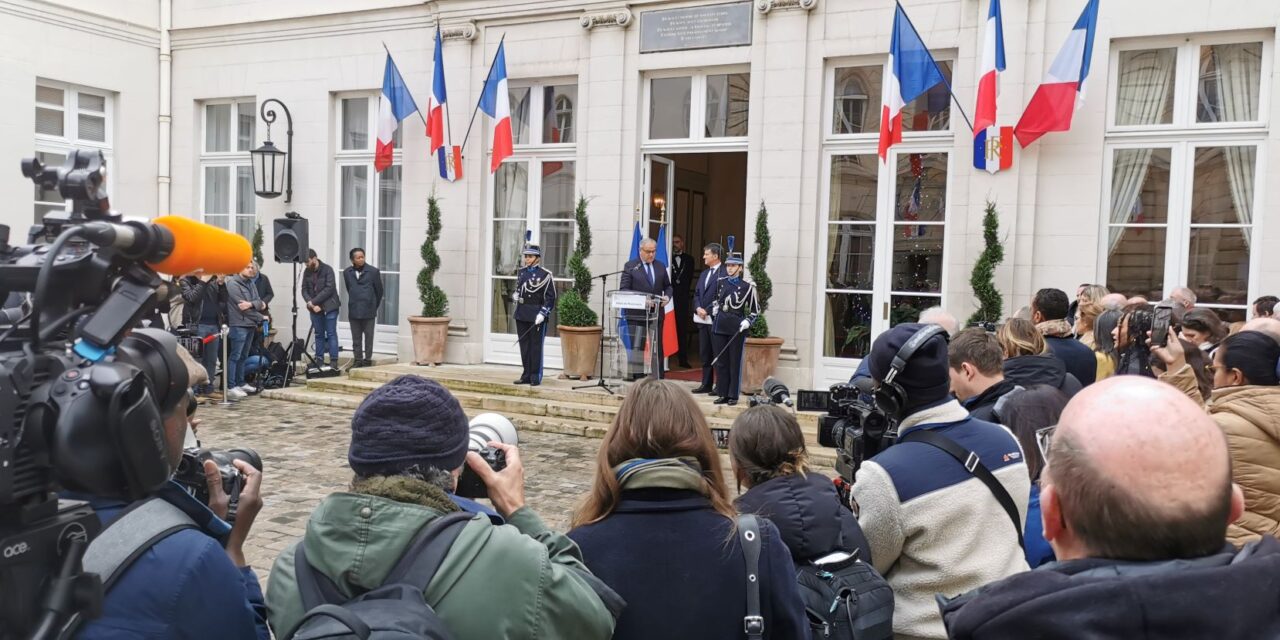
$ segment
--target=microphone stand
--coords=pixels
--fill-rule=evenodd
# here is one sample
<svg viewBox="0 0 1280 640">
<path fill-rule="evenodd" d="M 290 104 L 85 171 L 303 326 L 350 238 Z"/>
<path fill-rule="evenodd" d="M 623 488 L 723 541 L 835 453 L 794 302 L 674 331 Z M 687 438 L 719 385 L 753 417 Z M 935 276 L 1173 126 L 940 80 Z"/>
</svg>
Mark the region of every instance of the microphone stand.
<svg viewBox="0 0 1280 640">
<path fill-rule="evenodd" d="M 606 382 L 604 374 L 604 325 L 606 314 L 607 278 L 612 275 L 622 274 L 622 270 L 595 276 L 601 280 L 601 304 L 600 318 L 602 330 L 599 338 L 598 359 L 599 374 L 596 383 L 571 387 L 575 390 L 590 388 L 601 388 L 612 395 L 616 393 L 612 389 L 620 385 L 615 384 L 611 385 Z"/>
</svg>

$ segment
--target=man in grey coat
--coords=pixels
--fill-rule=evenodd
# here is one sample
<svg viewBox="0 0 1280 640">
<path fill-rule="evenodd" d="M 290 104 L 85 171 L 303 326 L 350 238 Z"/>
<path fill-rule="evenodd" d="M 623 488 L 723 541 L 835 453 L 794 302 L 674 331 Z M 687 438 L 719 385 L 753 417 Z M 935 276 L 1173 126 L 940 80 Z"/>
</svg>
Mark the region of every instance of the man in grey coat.
<svg viewBox="0 0 1280 640">
<path fill-rule="evenodd" d="M 349 256 L 352 265 L 343 270 L 344 288 L 347 294 L 348 316 L 352 331 L 354 367 L 372 366 L 371 356 L 377 315 L 384 296 L 384 289 L 379 269 L 366 263 L 365 252 L 361 247 L 350 249 Z"/>
<path fill-rule="evenodd" d="M 244 363 L 252 346 L 252 339 L 265 318 L 263 313 L 267 306 L 251 279 L 256 270 L 256 265 L 251 262 L 238 274 L 226 280 L 228 301 L 227 308 L 227 323 L 229 327 L 228 346 L 228 396 L 242 398 L 259 390 L 245 382 Z"/>
<path fill-rule="evenodd" d="M 338 364 L 339 344 L 336 333 L 340 303 L 334 269 L 321 261 L 313 248 L 308 253 L 306 270 L 302 277 L 301 295 L 309 311 L 315 336 L 315 347 L 316 365 L 325 366 L 325 352 L 329 353 L 329 365 L 336 368 Z"/>
</svg>

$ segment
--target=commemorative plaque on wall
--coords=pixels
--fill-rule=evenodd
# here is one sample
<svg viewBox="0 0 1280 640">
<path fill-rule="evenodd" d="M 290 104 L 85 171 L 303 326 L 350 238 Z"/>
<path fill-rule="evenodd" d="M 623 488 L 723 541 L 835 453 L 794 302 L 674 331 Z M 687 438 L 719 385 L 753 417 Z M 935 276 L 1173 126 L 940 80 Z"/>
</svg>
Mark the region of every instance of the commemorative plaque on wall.
<svg viewBox="0 0 1280 640">
<path fill-rule="evenodd" d="M 751 45 L 753 5 L 747 1 L 675 9 L 644 11 L 640 17 L 640 53 L 646 53 Z"/>
</svg>

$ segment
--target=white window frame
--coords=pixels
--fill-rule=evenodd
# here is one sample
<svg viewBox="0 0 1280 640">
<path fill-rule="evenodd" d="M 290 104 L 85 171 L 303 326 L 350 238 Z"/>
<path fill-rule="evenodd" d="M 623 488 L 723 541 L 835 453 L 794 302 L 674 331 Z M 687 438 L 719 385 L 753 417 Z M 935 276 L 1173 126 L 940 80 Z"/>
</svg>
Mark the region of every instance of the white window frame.
<svg viewBox="0 0 1280 640">
<path fill-rule="evenodd" d="M 64 97 L 61 105 L 39 102 L 38 97 L 33 100 L 32 109 L 39 107 L 61 111 L 63 116 L 63 136 L 58 136 L 34 132 L 34 149 L 37 152 L 58 154 L 67 157 L 73 149 L 82 148 L 101 150 L 108 164 L 107 179 L 108 194 L 114 193 L 115 178 L 112 167 L 115 114 L 114 109 L 115 96 L 114 92 L 40 78 L 35 83 L 37 87 L 45 87 L 62 91 Z M 83 110 L 86 114 L 104 116 L 104 141 L 83 140 L 78 137 L 79 119 L 79 93 L 103 98 L 105 112 Z M 33 217 L 36 206 L 62 206 L 65 202 L 35 201 L 33 193 Z"/>
<path fill-rule="evenodd" d="M 402 259 L 399 271 L 386 271 L 377 244 L 378 221 L 389 218 L 380 215 L 378 204 L 382 175 L 374 169 L 377 138 L 377 126 L 379 93 L 375 91 L 333 93 L 334 184 L 334 196 L 331 219 L 333 223 L 328 255 L 333 257 L 328 263 L 334 268 L 338 291 L 343 292 L 341 280 L 343 270 L 351 263 L 341 243 L 342 168 L 352 166 L 366 166 L 369 182 L 366 194 L 365 242 L 361 243 L 368 261 L 384 274 L 398 275 L 399 293 L 403 294 L 406 283 L 405 264 Z M 342 149 L 343 123 L 343 99 L 369 99 L 368 118 L 368 147 L 364 149 Z M 372 352 L 394 354 L 398 352 L 398 337 L 400 317 L 393 318 L 379 317 L 376 327 Z M 403 165 L 403 121 L 393 151 L 392 166 L 401 166 L 401 186 L 400 239 L 403 244 L 407 202 L 404 198 L 404 186 L 408 177 Z M 345 350 L 353 347 L 349 321 L 339 321 L 340 343 Z M 407 316 L 402 310 L 404 296 L 400 295 L 397 301 L 397 316 Z"/>
<path fill-rule="evenodd" d="M 254 211 L 247 213 L 234 211 L 239 195 L 237 174 L 240 168 L 252 168 L 250 150 L 237 150 L 239 116 L 243 105 L 247 105 L 256 122 L 249 146 L 252 150 L 257 134 L 257 103 L 255 97 L 242 97 L 200 101 L 199 106 L 200 119 L 199 158 L 200 211 L 203 222 L 209 223 L 207 216 L 211 215 L 227 217 L 229 231 L 237 232 L 239 219 L 253 220 L 246 238 L 251 240 L 257 223 L 256 196 L 252 201 Z M 228 151 L 220 152 L 207 151 L 208 107 L 216 105 L 231 105 L 231 121 L 228 128 L 229 142 Z M 227 167 L 230 174 L 229 197 L 229 212 L 206 212 L 207 168 Z"/>
<path fill-rule="evenodd" d="M 535 230 L 534 237 L 536 242 L 542 242 L 542 165 L 551 162 L 569 162 L 574 164 L 576 184 L 581 167 L 577 154 L 577 141 L 583 130 L 582 87 L 577 77 L 548 78 L 511 80 L 510 89 L 528 88 L 530 92 L 529 143 L 513 145 L 513 153 L 504 163 L 526 163 L 528 180 L 526 198 L 526 228 Z M 494 248 L 496 238 L 495 221 L 502 220 L 494 217 L 496 183 L 494 171 L 486 179 L 485 204 L 485 266 L 483 288 L 483 308 L 484 358 L 487 363 L 516 364 L 521 363 L 519 347 L 513 333 L 497 333 L 492 330 L 493 286 L 495 280 L 515 280 L 516 276 L 495 275 Z M 578 91 L 578 98 L 573 107 L 574 142 L 562 143 L 542 143 L 544 87 L 575 85 Z M 551 369 L 564 368 L 560 338 L 548 335 L 544 344 L 544 367 Z M 572 277 L 567 274 L 554 276 L 553 284 L 572 283 Z M 571 245 L 576 241 L 576 225 L 570 217 Z"/>
<path fill-rule="evenodd" d="M 1259 295 L 1262 246 L 1258 245 L 1265 216 L 1267 158 L 1271 84 L 1274 61 L 1274 33 L 1259 31 L 1242 31 L 1191 37 L 1175 36 L 1114 42 L 1110 53 L 1106 115 L 1107 122 L 1099 222 L 1100 228 L 1097 256 L 1100 280 L 1107 280 L 1110 252 L 1111 202 L 1114 161 L 1117 150 L 1167 147 L 1171 149 L 1170 160 L 1169 208 L 1166 223 L 1114 226 L 1164 228 L 1166 232 L 1163 275 L 1163 297 L 1168 297 L 1174 287 L 1195 285 L 1186 282 L 1190 274 L 1192 228 L 1242 228 L 1237 224 L 1201 224 L 1192 222 L 1190 210 L 1194 186 L 1195 151 L 1203 147 L 1252 146 L 1256 148 L 1253 218 L 1249 227 L 1249 264 L 1248 291 L 1244 304 L 1201 303 L 1204 307 L 1248 312 L 1251 301 Z M 1196 122 L 1200 50 L 1205 45 L 1262 43 L 1258 120 L 1245 122 Z M 1169 48 L 1176 50 L 1173 116 L 1170 124 L 1142 125 L 1116 125 L 1120 58 L 1123 52 Z"/>
<path fill-rule="evenodd" d="M 859 56 L 861 57 L 840 58 L 831 60 L 824 72 L 824 88 L 822 132 L 824 143 L 828 145 L 841 144 L 853 144 L 869 141 L 878 146 L 879 130 L 856 134 L 846 133 L 838 134 L 834 132 L 835 100 L 835 74 L 837 69 L 853 67 L 873 67 L 878 66 L 883 69 L 882 80 L 889 75 L 886 56 Z M 953 142 L 956 131 L 957 111 L 950 111 L 947 129 L 922 131 L 903 131 L 903 144 L 912 141 L 938 141 Z M 957 58 L 954 52 L 943 51 L 936 55 L 937 62 L 950 64 L 953 84 L 956 76 Z M 882 95 L 868 96 L 870 107 L 880 109 L 883 99 Z M 954 103 L 949 103 L 949 109 L 955 109 Z"/>
<path fill-rule="evenodd" d="M 730 65 L 725 66 L 670 69 L 646 73 L 643 81 L 642 110 L 642 153 L 665 153 L 669 154 L 718 150 L 727 151 L 746 151 L 749 135 L 737 136 L 709 137 L 705 135 L 707 98 L 707 76 L 739 73 L 752 75 L 750 65 Z M 650 108 L 651 85 L 655 79 L 691 78 L 691 93 L 688 137 L 681 138 L 652 138 L 650 134 L 651 115 Z M 748 113 L 748 129 L 750 130 L 752 118 Z M 757 79 L 752 76 L 752 85 Z M 751 104 L 750 94 L 747 103 Z"/>
</svg>

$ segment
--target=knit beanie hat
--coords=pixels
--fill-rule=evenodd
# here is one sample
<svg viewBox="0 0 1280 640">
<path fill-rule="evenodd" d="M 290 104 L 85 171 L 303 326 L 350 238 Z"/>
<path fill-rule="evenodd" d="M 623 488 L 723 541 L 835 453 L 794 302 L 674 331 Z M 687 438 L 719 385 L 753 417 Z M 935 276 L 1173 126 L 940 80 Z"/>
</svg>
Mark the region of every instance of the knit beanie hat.
<svg viewBox="0 0 1280 640">
<path fill-rule="evenodd" d="M 355 412 L 352 421 L 352 432 L 348 458 L 352 469 L 358 476 L 397 475 L 414 466 L 450 471 L 458 468 L 464 463 L 468 442 L 468 420 L 456 398 L 438 382 L 413 375 L 405 375 L 397 378 L 370 393 Z"/>
<path fill-rule="evenodd" d="M 893 380 L 906 391 L 908 397 L 907 410 L 938 403 L 946 398 L 950 390 L 947 342 L 942 336 L 936 336 L 918 348 Z M 910 323 L 897 325 L 877 338 L 868 357 L 868 365 L 871 376 L 877 381 L 883 381 L 887 375 L 894 358 L 914 334 L 930 325 Z"/>
</svg>

